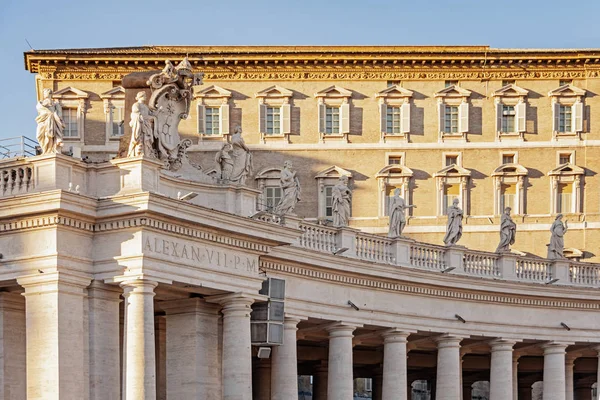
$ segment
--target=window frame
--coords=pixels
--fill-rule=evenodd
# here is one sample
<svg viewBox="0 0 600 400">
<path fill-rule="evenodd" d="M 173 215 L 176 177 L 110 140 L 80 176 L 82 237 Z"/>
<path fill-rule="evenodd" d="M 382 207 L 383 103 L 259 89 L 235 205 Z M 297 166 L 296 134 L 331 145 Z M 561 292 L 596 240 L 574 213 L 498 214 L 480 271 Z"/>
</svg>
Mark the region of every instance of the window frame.
<svg viewBox="0 0 600 400">
<path fill-rule="evenodd" d="M 351 113 L 350 104 L 352 97 L 352 92 L 336 85 L 334 85 L 314 94 L 317 100 L 318 114 L 318 130 L 320 137 L 320 142 L 323 143 L 330 140 L 348 142 L 348 136 L 350 132 L 350 119 Z M 335 133 L 331 132 L 327 132 L 327 108 L 335 108 L 339 108 L 339 132 Z"/>
<path fill-rule="evenodd" d="M 471 94 L 469 90 L 462 88 L 457 84 L 448 86 L 433 95 L 437 99 L 438 115 L 438 142 L 443 143 L 447 141 L 462 142 L 467 142 L 469 129 L 470 109 L 469 99 Z M 457 121 L 456 132 L 447 132 L 447 116 L 450 108 L 457 107 Z"/>
<path fill-rule="evenodd" d="M 586 90 L 576 87 L 571 84 L 565 84 L 549 92 L 547 96 L 551 97 L 552 109 L 552 126 L 553 140 L 574 138 L 581 139 L 581 134 L 585 132 L 584 120 L 585 118 L 585 102 Z M 571 124 L 570 129 L 561 129 L 561 115 L 567 115 L 561 112 L 561 108 L 570 109 L 570 120 Z"/>
<path fill-rule="evenodd" d="M 290 143 L 290 136 L 292 132 L 291 119 L 291 102 L 293 98 L 293 92 L 278 85 L 274 85 L 254 94 L 258 101 L 258 124 L 260 136 L 260 141 L 264 144 L 270 141 L 275 141 L 282 142 L 286 144 Z M 278 132 L 269 132 L 269 123 L 268 119 L 269 109 L 279 109 L 279 115 Z"/>
<path fill-rule="evenodd" d="M 125 121 L 127 113 L 125 109 L 125 90 L 122 86 L 118 86 L 100 95 L 100 97 L 103 101 L 105 117 L 105 143 L 115 142 L 116 146 L 118 146 L 118 142 L 125 133 Z M 120 121 L 122 121 L 120 128 L 121 131 L 119 135 L 114 135 L 115 113 L 117 109 L 121 109 L 123 114 L 121 116 Z"/>
<path fill-rule="evenodd" d="M 377 98 L 379 102 L 380 132 L 380 139 L 381 143 L 385 143 L 389 141 L 400 141 L 407 142 L 411 129 L 411 99 L 413 95 L 412 91 L 402 88 L 399 84 L 395 84 L 387 87 L 387 88 L 375 94 L 375 98 Z M 394 126 L 393 121 L 391 132 L 388 126 L 388 117 L 391 108 L 394 115 L 393 109 L 397 110 L 396 114 L 398 117 L 398 127 L 397 132 L 394 132 Z"/>
<path fill-rule="evenodd" d="M 209 140 L 226 141 L 230 131 L 231 119 L 229 101 L 232 96 L 231 92 L 217 85 L 212 85 L 195 94 L 193 98 L 197 101 L 196 108 L 196 133 L 200 136 L 200 140 Z M 218 133 L 207 134 L 207 125 L 206 108 L 214 109 L 218 109 Z"/>
<path fill-rule="evenodd" d="M 513 83 L 509 83 L 496 90 L 492 95 L 494 98 L 496 109 L 496 141 L 511 140 L 524 140 L 524 135 L 527 131 L 527 102 L 528 90 L 520 87 Z M 512 127 L 507 127 L 508 118 L 506 118 L 505 109 L 510 107 L 513 111 L 512 120 Z"/>
<path fill-rule="evenodd" d="M 65 108 L 66 109 L 71 109 L 75 110 L 75 116 L 77 127 L 77 136 L 68 136 L 63 133 L 63 140 L 66 142 L 81 142 L 83 144 L 85 133 L 85 123 L 88 106 L 89 93 L 88 93 L 74 87 L 66 87 L 54 93 L 52 97 L 59 102 L 61 109 L 61 118 L 63 118 Z"/>
<path fill-rule="evenodd" d="M 326 216 L 327 205 L 326 202 L 326 187 L 332 187 L 337 184 L 341 176 L 347 176 L 351 183 L 352 176 L 351 172 L 343 168 L 334 165 L 317 173 L 315 177 L 317 185 L 318 215 L 318 219 L 332 219 L 332 216 Z"/>
</svg>

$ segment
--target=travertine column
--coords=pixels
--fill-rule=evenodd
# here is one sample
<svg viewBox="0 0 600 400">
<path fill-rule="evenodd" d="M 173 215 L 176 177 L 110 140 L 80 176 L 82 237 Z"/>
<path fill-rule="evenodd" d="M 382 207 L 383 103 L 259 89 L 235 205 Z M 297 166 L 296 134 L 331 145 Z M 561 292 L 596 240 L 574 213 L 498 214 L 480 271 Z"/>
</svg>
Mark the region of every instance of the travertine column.
<svg viewBox="0 0 600 400">
<path fill-rule="evenodd" d="M 455 400 L 460 398 L 461 387 L 460 366 L 460 347 L 461 337 L 450 335 L 443 335 L 435 339 L 438 348 L 437 363 L 436 388 L 436 400 Z"/>
<path fill-rule="evenodd" d="M 565 388 L 566 386 L 565 395 L 565 400 L 574 400 L 574 363 L 577 357 L 576 355 L 572 354 L 567 354 L 565 358 Z"/>
<path fill-rule="evenodd" d="M 355 326 L 338 323 L 330 326 L 326 329 L 329 334 L 328 378 L 328 399 L 335 400 L 353 400 L 353 347 L 352 343 L 353 333 Z"/>
<path fill-rule="evenodd" d="M 255 367 L 253 377 L 253 400 L 271 400 L 271 359 L 259 359 L 258 363 Z"/>
<path fill-rule="evenodd" d="M 297 326 L 301 319 L 286 317 L 284 321 L 283 345 L 273 347 L 272 352 L 271 389 L 271 396 L 272 400 L 285 400 L 294 398 L 298 396 L 297 350 L 297 342 L 296 338 Z"/>
<path fill-rule="evenodd" d="M 157 315 L 155 318 L 155 339 L 156 361 L 156 394 L 157 400 L 167 400 L 167 372 L 166 329 L 166 317 L 163 315 Z"/>
<path fill-rule="evenodd" d="M 518 386 L 518 367 L 520 355 L 513 352 L 513 362 L 512 366 L 513 376 L 513 400 L 517 400 L 519 391 Z"/>
<path fill-rule="evenodd" d="M 396 330 L 391 330 L 383 334 L 384 342 L 384 358 L 383 369 L 382 400 L 407 400 L 407 338 L 410 333 Z"/>
<path fill-rule="evenodd" d="M 167 399 L 190 399 L 221 400 L 221 386 L 220 373 L 217 367 L 219 362 L 218 345 L 218 333 L 219 305 L 210 304 L 199 298 L 191 298 L 162 302 L 159 304 L 166 314 Z"/>
<path fill-rule="evenodd" d="M 513 392 L 513 359 L 512 354 L 515 341 L 499 339 L 490 342 L 491 350 L 490 388 L 490 400 L 512 400 Z"/>
<path fill-rule="evenodd" d="M 250 321 L 251 305 L 254 301 L 253 297 L 240 293 L 207 297 L 208 302 L 221 304 L 223 316 L 222 351 L 222 366 L 223 400 L 252 400 L 252 373 L 251 350 Z"/>
<path fill-rule="evenodd" d="M 313 377 L 313 400 L 327 400 L 328 376 L 328 369 L 326 363 L 322 363 L 320 366 L 316 367 Z"/>
<path fill-rule="evenodd" d="M 156 365 L 154 315 L 154 289 L 157 285 L 157 282 L 145 279 L 136 279 L 120 283 L 124 290 L 125 314 L 124 351 L 125 357 L 124 386 L 125 400 L 152 400 L 156 399 Z"/>
<path fill-rule="evenodd" d="M 25 310 L 25 299 L 21 295 L 13 293 L 2 292 L 0 295 L 0 400 L 26 400 L 26 333 Z"/>
<path fill-rule="evenodd" d="M 122 289 L 117 286 L 107 285 L 95 279 L 88 288 L 89 342 L 89 380 L 90 400 L 118 399 L 120 395 L 120 371 L 119 304 L 121 300 Z"/>
<path fill-rule="evenodd" d="M 565 400 L 565 393 L 566 389 L 565 380 L 565 352 L 567 345 L 563 343 L 551 342 L 541 346 L 544 350 L 544 361 L 543 384 L 543 400 Z"/>
<path fill-rule="evenodd" d="M 86 390 L 85 340 L 88 330 L 84 320 L 84 303 L 85 289 L 92 279 L 86 277 L 58 272 L 52 272 L 26 276 L 17 279 L 18 283 L 25 288 L 26 312 L 27 400 L 80 400 L 88 397 Z"/>
</svg>

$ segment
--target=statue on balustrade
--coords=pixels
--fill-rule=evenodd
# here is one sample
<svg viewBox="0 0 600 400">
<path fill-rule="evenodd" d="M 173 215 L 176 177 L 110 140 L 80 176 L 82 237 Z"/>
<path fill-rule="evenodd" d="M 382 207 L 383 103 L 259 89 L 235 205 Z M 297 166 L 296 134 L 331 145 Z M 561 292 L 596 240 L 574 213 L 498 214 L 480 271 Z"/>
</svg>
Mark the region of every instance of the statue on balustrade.
<svg viewBox="0 0 600 400">
<path fill-rule="evenodd" d="M 293 170 L 291 161 L 284 161 L 284 168 L 281 172 L 280 179 L 280 186 L 282 190 L 282 198 L 275 208 L 274 212 L 279 215 L 292 214 L 298 201 L 300 201 L 300 196 L 301 192 L 299 180 L 297 176 L 297 172 Z"/>
<path fill-rule="evenodd" d="M 416 208 L 416 205 L 407 205 L 404 199 L 400 195 L 400 189 L 396 188 L 394 191 L 394 195 L 390 201 L 389 210 L 389 226 L 388 237 L 393 238 L 397 238 L 401 237 L 404 228 L 406 224 L 406 210 L 410 208 Z"/>
<path fill-rule="evenodd" d="M 448 216 L 446 233 L 443 240 L 446 246 L 450 246 L 454 245 L 458 242 L 462 235 L 462 225 L 463 211 L 458 207 L 459 201 L 457 198 L 454 198 L 452 206 L 448 207 L 447 214 Z"/>
<path fill-rule="evenodd" d="M 52 90 L 47 88 L 43 90 L 43 100 L 37 103 L 36 108 L 38 115 L 36 118 L 37 128 L 36 136 L 42 150 L 42 154 L 49 154 L 60 153 L 63 142 L 63 135 L 64 123 L 62 119 L 62 109 L 58 101 L 53 100 L 52 95 Z"/>
<path fill-rule="evenodd" d="M 333 223 L 333 227 L 343 227 L 348 226 L 351 213 L 352 192 L 348 186 L 348 176 L 343 175 L 339 177 L 339 182 L 332 189 L 332 201 Z"/>
<path fill-rule="evenodd" d="M 217 174 L 217 178 L 221 180 L 226 182 L 230 180 L 233 169 L 234 162 L 231 156 L 232 148 L 231 144 L 225 143 L 222 147 L 217 153 L 215 157 L 216 166 Z"/>
<path fill-rule="evenodd" d="M 516 225 L 513 221 L 510 215 L 511 209 L 510 207 L 507 207 L 501 217 L 500 230 L 500 241 L 496 250 L 497 253 L 506 252 L 510 252 L 510 246 L 514 244 L 516 236 Z"/>
<path fill-rule="evenodd" d="M 231 137 L 231 145 L 233 150 L 231 154 L 233 162 L 233 166 L 230 178 L 230 182 L 245 185 L 247 177 L 252 174 L 252 154 L 242 138 L 242 131 L 241 126 L 238 125 L 235 129 L 234 133 Z"/>
<path fill-rule="evenodd" d="M 132 157 L 144 155 L 150 157 L 155 157 L 154 143 L 158 136 L 156 120 L 156 114 L 150 110 L 145 103 L 147 98 L 145 92 L 141 91 L 136 94 L 137 102 L 133 104 L 131 114 L 131 120 L 129 124 L 132 129 L 131 138 L 127 157 Z"/>
<path fill-rule="evenodd" d="M 563 214 L 558 214 L 555 220 L 550 229 L 551 233 L 551 237 L 550 242 L 547 246 L 548 246 L 548 252 L 547 259 L 560 259 L 564 258 L 564 236 L 568 229 L 567 219 L 562 223 Z"/>
</svg>

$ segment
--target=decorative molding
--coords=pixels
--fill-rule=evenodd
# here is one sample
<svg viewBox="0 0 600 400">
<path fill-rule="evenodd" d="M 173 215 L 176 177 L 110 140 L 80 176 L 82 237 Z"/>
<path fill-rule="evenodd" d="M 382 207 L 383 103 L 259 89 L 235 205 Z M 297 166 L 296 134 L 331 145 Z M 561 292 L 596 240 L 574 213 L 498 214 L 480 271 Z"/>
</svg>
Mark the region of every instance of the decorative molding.
<svg viewBox="0 0 600 400">
<path fill-rule="evenodd" d="M 354 276 L 316 270 L 303 267 L 261 260 L 260 265 L 260 270 L 269 270 L 338 283 L 363 287 L 435 297 L 490 303 L 498 303 L 542 307 L 595 310 L 600 309 L 600 305 L 597 301 L 583 302 L 560 300 L 546 300 L 535 298 L 514 297 L 503 294 L 488 294 L 456 291 L 450 288 L 439 288 L 428 286 L 420 286 L 403 283 L 393 283 L 382 279 L 362 278 Z"/>
</svg>

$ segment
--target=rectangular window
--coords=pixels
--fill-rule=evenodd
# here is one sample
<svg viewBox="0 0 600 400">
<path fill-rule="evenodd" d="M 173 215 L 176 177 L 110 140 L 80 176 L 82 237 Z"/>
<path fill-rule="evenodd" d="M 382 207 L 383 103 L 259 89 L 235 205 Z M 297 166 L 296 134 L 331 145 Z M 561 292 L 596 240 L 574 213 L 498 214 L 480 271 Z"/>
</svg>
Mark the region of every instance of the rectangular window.
<svg viewBox="0 0 600 400">
<path fill-rule="evenodd" d="M 63 108 L 62 113 L 62 118 L 65 125 L 63 137 L 78 137 L 77 108 Z"/>
<path fill-rule="evenodd" d="M 559 80 L 559 86 L 563 86 L 568 84 L 572 84 L 573 82 L 573 80 L 569 79 L 561 79 L 563 80 Z"/>
<path fill-rule="evenodd" d="M 516 114 L 514 106 L 506 105 L 502 105 L 502 132 L 507 133 L 515 132 L 515 124 Z"/>
<path fill-rule="evenodd" d="M 572 106 L 559 105 L 559 123 L 558 132 L 572 132 Z"/>
<path fill-rule="evenodd" d="M 569 153 L 563 153 L 559 154 L 559 165 L 562 165 L 567 163 L 571 163 L 571 154 Z"/>
<path fill-rule="evenodd" d="M 447 185 L 444 187 L 443 202 L 443 214 L 447 216 L 447 211 L 448 207 L 452 205 L 454 200 L 455 199 L 459 198 L 460 185 Z"/>
<path fill-rule="evenodd" d="M 265 204 L 264 206 L 267 211 L 272 211 L 279 203 L 281 199 L 282 195 L 281 187 L 266 187 L 264 196 Z"/>
<path fill-rule="evenodd" d="M 111 135 L 114 137 L 118 137 L 123 135 L 124 131 L 124 107 L 115 107 L 111 109 L 112 117 L 112 128 Z"/>
<path fill-rule="evenodd" d="M 340 107 L 327 106 L 325 112 L 326 110 L 325 127 L 325 134 L 340 134 Z"/>
<path fill-rule="evenodd" d="M 219 107 L 205 107 L 205 135 L 220 135 L 219 116 Z"/>
<path fill-rule="evenodd" d="M 266 134 L 271 135 L 276 135 L 281 134 L 281 107 L 266 107 Z"/>
<path fill-rule="evenodd" d="M 365 378 L 365 385 L 364 385 L 366 393 L 367 392 L 372 392 L 373 388 L 372 387 L 372 378 Z"/>
<path fill-rule="evenodd" d="M 387 81 L 387 86 L 388 88 L 395 85 L 400 85 L 401 83 L 401 81 Z"/>
<path fill-rule="evenodd" d="M 568 213 L 572 212 L 572 184 L 559 184 L 558 187 L 557 210 L 558 213 Z"/>
<path fill-rule="evenodd" d="M 451 106 L 445 105 L 444 132 L 447 133 L 458 133 L 459 117 L 459 106 Z"/>
<path fill-rule="evenodd" d="M 500 206 L 500 210 L 504 211 L 507 206 L 515 210 L 516 186 L 514 185 L 501 185 Z"/>
<path fill-rule="evenodd" d="M 401 134 L 401 107 L 397 106 L 387 106 L 387 110 L 386 117 L 387 121 L 386 126 L 386 132 L 390 134 Z"/>
<path fill-rule="evenodd" d="M 401 164 L 402 158 L 402 156 L 388 156 L 388 165 L 397 165 Z"/>
<path fill-rule="evenodd" d="M 502 87 L 506 86 L 510 84 L 514 84 L 517 82 L 514 80 L 502 80 Z"/>
<path fill-rule="evenodd" d="M 333 205 L 332 192 L 333 186 L 329 185 L 331 186 L 325 186 L 324 188 L 325 202 L 325 217 L 329 217 L 333 216 Z"/>
<path fill-rule="evenodd" d="M 503 154 L 502 157 L 502 164 L 511 164 L 515 163 L 515 155 L 513 154 Z"/>
<path fill-rule="evenodd" d="M 459 81 L 457 80 L 446 80 L 445 82 L 445 86 L 446 88 L 451 86 L 454 85 L 458 85 Z"/>
<path fill-rule="evenodd" d="M 458 155 L 446 155 L 445 158 L 445 166 L 449 166 L 455 164 L 453 165 L 458 165 Z"/>
</svg>

